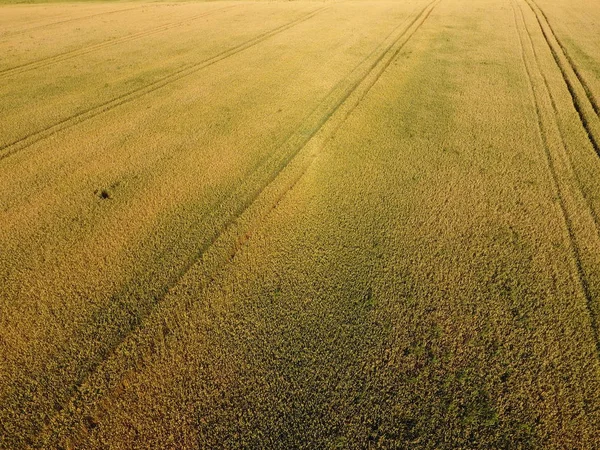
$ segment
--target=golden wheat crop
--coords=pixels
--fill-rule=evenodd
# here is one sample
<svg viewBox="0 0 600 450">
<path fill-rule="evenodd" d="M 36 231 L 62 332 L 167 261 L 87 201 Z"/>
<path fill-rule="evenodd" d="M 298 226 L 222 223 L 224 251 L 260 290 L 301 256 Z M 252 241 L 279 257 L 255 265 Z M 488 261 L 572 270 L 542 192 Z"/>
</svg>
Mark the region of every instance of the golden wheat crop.
<svg viewBox="0 0 600 450">
<path fill-rule="evenodd" d="M 16 3 L 0 1 L 0 448 L 437 448 L 598 448 L 600 433 L 600 6 L 581 0 L 427 0 L 149 2 Z"/>
</svg>

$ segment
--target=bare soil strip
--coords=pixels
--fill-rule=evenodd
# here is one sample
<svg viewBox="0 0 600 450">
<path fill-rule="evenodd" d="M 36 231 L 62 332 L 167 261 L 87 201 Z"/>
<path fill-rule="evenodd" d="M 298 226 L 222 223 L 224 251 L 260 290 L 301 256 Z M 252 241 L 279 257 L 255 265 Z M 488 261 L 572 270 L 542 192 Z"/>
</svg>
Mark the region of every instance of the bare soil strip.
<svg viewBox="0 0 600 450">
<path fill-rule="evenodd" d="M 75 58 L 106 48 L 139 39 L 173 29 L 192 22 L 201 18 L 209 16 L 221 11 L 240 6 L 238 5 L 231 5 L 225 7 L 219 8 L 206 12 L 175 22 L 145 30 L 125 36 L 117 38 L 54 55 L 46 57 L 16 66 L 0 70 L 0 77 L 15 75 L 32 70 L 34 70 Z"/>
<path fill-rule="evenodd" d="M 129 102 L 169 85 L 174 82 L 197 72 L 256 45 L 267 39 L 307 20 L 308 20 L 329 7 L 325 6 L 307 14 L 286 24 L 264 33 L 243 43 L 222 52 L 208 59 L 198 62 L 184 65 L 172 73 L 144 86 L 130 91 L 110 100 L 94 106 L 51 125 L 0 147 L 0 160 L 25 149 L 39 141 L 54 135 L 61 131 L 74 126 Z"/>
<path fill-rule="evenodd" d="M 598 299 L 600 298 L 596 281 L 595 263 L 597 259 L 594 249 L 600 248 L 600 235 L 590 207 L 578 186 L 574 186 L 571 180 L 577 179 L 569 162 L 568 151 L 556 117 L 555 105 L 547 81 L 544 76 L 527 23 L 520 5 L 520 19 L 518 21 L 515 4 L 511 2 L 521 49 L 524 67 L 531 87 L 531 94 L 537 115 L 541 144 L 544 150 L 556 197 L 558 198 L 566 234 L 572 253 L 573 272 L 589 313 L 590 325 L 595 338 L 598 357 L 600 357 L 600 335 L 598 325 Z"/>
</svg>

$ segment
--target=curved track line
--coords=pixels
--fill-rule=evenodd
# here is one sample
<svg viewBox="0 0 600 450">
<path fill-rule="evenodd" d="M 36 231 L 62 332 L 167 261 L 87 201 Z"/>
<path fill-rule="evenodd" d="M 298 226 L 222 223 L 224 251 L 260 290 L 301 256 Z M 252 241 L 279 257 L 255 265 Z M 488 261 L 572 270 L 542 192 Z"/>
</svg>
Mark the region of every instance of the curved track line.
<svg viewBox="0 0 600 450">
<path fill-rule="evenodd" d="M 572 67 L 567 63 L 565 64 L 559 54 L 560 44 L 558 49 L 553 45 L 552 40 L 543 23 L 541 15 L 537 12 L 530 0 L 525 0 L 528 5 L 534 14 L 547 44 L 559 69 L 572 99 L 573 105 L 578 114 L 583 127 L 587 134 L 589 140 L 598 156 L 600 156 L 600 122 L 598 116 L 594 114 L 592 105 L 586 95 L 582 96 L 576 91 L 581 90 L 585 91 L 584 87 L 580 84 L 576 85 L 572 79 L 574 78 L 579 81 L 576 75 L 573 77 L 569 72 L 575 73 Z M 563 58 L 567 59 L 565 55 L 561 53 Z M 592 108 L 592 114 L 587 110 Z M 550 29 L 549 23 L 545 25 Z"/>
<path fill-rule="evenodd" d="M 535 0 L 531 1 L 537 8 L 543 17 L 554 38 L 560 47 L 565 57 L 572 69 L 583 88 L 596 114 L 600 116 L 600 106 L 589 86 L 580 72 L 576 64 L 569 54 L 566 47 L 558 37 L 551 24 L 547 16 L 541 7 L 540 7 Z"/>
<path fill-rule="evenodd" d="M 90 18 L 104 15 L 108 15 L 123 12 L 141 9 L 149 5 L 143 5 L 130 8 L 97 13 L 86 16 L 67 19 L 62 21 L 54 22 L 33 27 L 23 30 L 19 30 L 2 35 L 0 38 L 4 39 L 4 38 L 26 33 L 40 29 L 71 22 L 80 20 L 84 20 Z"/>
<path fill-rule="evenodd" d="M 541 110 L 539 97 L 536 92 L 532 74 L 525 51 L 525 46 L 521 34 L 521 30 L 527 35 L 531 49 L 535 57 L 535 49 L 532 38 L 527 26 L 522 10 L 519 5 L 523 27 L 519 26 L 517 18 L 516 7 L 513 1 L 511 1 L 516 30 L 519 40 L 521 51 L 521 56 L 530 88 L 530 95 L 536 112 L 538 133 L 542 143 L 546 164 L 552 180 L 553 195 L 558 199 L 564 226 L 567 236 L 573 264 L 580 291 L 584 298 L 590 321 L 590 326 L 595 343 L 597 356 L 600 356 L 600 334 L 598 328 L 598 320 L 594 306 L 594 300 L 582 261 L 581 250 L 578 245 L 573 221 L 569 212 L 564 191 L 561 187 L 561 183 L 550 147 L 548 135 Z M 546 94 L 551 100 L 551 94 L 546 83 L 545 86 Z M 543 73 L 536 59 L 536 67 L 543 78 Z M 566 150 L 562 134 L 560 140 L 565 152 Z M 555 124 L 560 135 L 560 130 L 557 122 Z M 596 236 L 599 229 L 595 228 Z"/>
<path fill-rule="evenodd" d="M 176 28 L 204 17 L 209 16 L 218 12 L 240 6 L 241 5 L 233 5 L 216 9 L 196 15 L 180 21 L 166 24 L 118 38 L 111 39 L 106 41 L 50 56 L 26 63 L 1 70 L 0 71 L 0 77 L 10 76 L 45 67 L 64 61 L 88 54 L 96 51 L 120 44 L 132 41 L 163 32 L 171 29 Z"/>
<path fill-rule="evenodd" d="M 265 40 L 309 19 L 328 8 L 324 6 L 284 25 L 275 28 L 207 59 L 196 63 L 186 64 L 173 72 L 142 87 L 133 90 L 61 120 L 47 127 L 29 134 L 10 143 L 0 146 L 0 161 L 16 153 L 29 147 L 37 142 L 113 109 L 164 87 L 170 84 L 254 46 Z"/>
<path fill-rule="evenodd" d="M 236 200 L 242 194 L 245 198 L 216 231 L 180 269 L 176 271 L 167 283 L 153 291 L 149 308 L 142 317 L 136 317 L 135 321 L 112 345 L 99 355 L 100 359 L 93 363 L 86 378 L 81 380 L 73 387 L 71 397 L 62 405 L 62 409 L 72 402 L 79 389 L 85 382 L 114 352 L 130 335 L 143 327 L 143 322 L 192 268 L 238 220 L 274 182 L 295 157 L 320 133 L 329 136 L 336 131 L 378 80 L 404 46 L 422 25 L 441 0 L 433 0 L 407 26 L 399 30 L 406 22 L 395 28 L 382 44 L 354 69 L 343 83 L 338 84 L 313 112 L 303 122 L 302 126 L 293 133 L 282 146 L 283 150 L 258 167 L 249 178 L 255 177 L 262 178 L 262 182 L 256 189 L 244 193 L 237 190 L 227 199 Z M 275 198 L 275 204 L 270 206 L 269 210 L 273 209 L 298 181 L 307 169 L 308 165 L 301 169 L 292 182 Z M 123 300 L 132 296 L 129 288 L 115 295 L 111 303 L 122 304 L 127 301 Z M 210 216 L 219 217 L 232 209 L 227 200 L 216 207 L 217 211 Z M 248 240 L 250 232 L 235 241 L 237 250 Z M 260 175 L 268 169 L 272 169 L 266 179 Z M 235 252 L 223 263 L 228 262 L 235 256 Z M 337 120 L 335 124 L 331 123 L 334 116 Z M 323 130 L 328 124 L 330 129 Z"/>
</svg>

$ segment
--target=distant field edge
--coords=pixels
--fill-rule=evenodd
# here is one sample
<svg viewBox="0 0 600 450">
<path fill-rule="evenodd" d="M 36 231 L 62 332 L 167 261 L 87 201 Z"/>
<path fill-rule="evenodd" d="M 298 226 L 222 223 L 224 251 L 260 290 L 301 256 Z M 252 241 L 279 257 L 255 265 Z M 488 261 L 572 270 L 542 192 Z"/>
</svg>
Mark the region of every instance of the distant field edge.
<svg viewBox="0 0 600 450">
<path fill-rule="evenodd" d="M 168 2 L 164 0 L 0 0 L 0 5 L 15 6 L 40 5 L 57 3 L 58 4 L 134 4 L 157 3 L 202 3 L 217 2 L 222 0 L 176 0 Z"/>
</svg>

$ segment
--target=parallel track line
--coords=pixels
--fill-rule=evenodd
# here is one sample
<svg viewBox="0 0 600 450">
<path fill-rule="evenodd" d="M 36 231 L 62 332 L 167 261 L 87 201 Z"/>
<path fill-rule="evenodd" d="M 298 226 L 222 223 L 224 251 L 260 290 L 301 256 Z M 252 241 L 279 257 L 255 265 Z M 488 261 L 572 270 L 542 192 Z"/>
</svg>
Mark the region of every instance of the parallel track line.
<svg viewBox="0 0 600 450">
<path fill-rule="evenodd" d="M 535 59 L 535 47 L 522 10 L 518 5 L 521 15 L 522 27 L 518 25 L 516 7 L 513 0 L 511 0 L 516 29 L 520 45 L 522 58 L 530 90 L 530 94 L 536 113 L 538 134 L 540 138 L 545 157 L 546 166 L 551 176 L 553 193 L 558 200 L 563 224 L 571 254 L 569 258 L 573 264 L 573 269 L 579 290 L 584 299 L 586 308 L 590 321 L 590 326 L 595 343 L 596 355 L 600 358 L 600 334 L 598 328 L 598 320 L 594 306 L 595 302 L 585 270 L 574 224 L 566 199 L 569 194 L 562 186 L 563 182 L 558 174 L 548 134 L 541 109 L 541 101 L 536 90 L 530 65 L 534 64 L 541 77 L 544 76 L 538 61 L 530 62 L 525 51 L 525 44 L 521 35 L 522 30 L 528 38 L 530 46 Z M 567 152 L 563 138 L 556 120 L 556 115 L 552 111 L 556 128 L 564 152 Z M 552 99 L 548 86 L 544 83 L 545 95 Z M 594 226 L 595 237 L 598 237 L 598 229 Z"/>
<path fill-rule="evenodd" d="M 74 387 L 72 396 L 63 404 L 62 409 L 72 402 L 79 389 L 86 381 L 116 350 L 129 336 L 143 328 L 143 322 L 169 293 L 215 244 L 222 236 L 226 234 L 241 216 L 247 212 L 290 164 L 295 157 L 313 141 L 318 134 L 329 136 L 336 131 L 378 80 L 410 39 L 420 28 L 441 0 L 434 0 L 424 7 L 421 11 L 407 26 L 400 30 L 403 24 L 396 28 L 380 46 L 356 67 L 341 85 L 336 87 L 282 146 L 284 149 L 271 158 L 250 176 L 258 176 L 266 170 L 270 173 L 255 190 L 245 193 L 245 199 L 219 228 L 216 232 L 172 277 L 167 283 L 155 289 L 149 308 L 141 318 L 136 318 L 135 322 L 105 351 L 89 370 L 89 375 Z M 268 211 L 272 210 L 293 187 L 309 167 L 304 165 L 288 185 L 278 194 L 273 205 L 269 206 Z M 230 205 L 225 202 L 218 206 L 213 216 L 217 217 L 229 210 Z M 113 304 L 126 303 L 118 297 L 131 297 L 130 293 L 126 291 L 113 297 Z M 241 239 L 236 238 L 236 250 L 248 240 L 248 236 L 245 232 Z M 227 264 L 235 255 L 235 251 L 222 263 Z M 236 192 L 228 198 L 234 200 L 242 192 Z M 374 54 L 378 54 L 373 60 L 368 61 Z M 323 129 L 329 125 L 328 131 Z M 335 116 L 336 123 L 332 123 Z"/>
<path fill-rule="evenodd" d="M 560 49 L 560 44 L 558 47 L 552 43 L 552 31 L 548 32 L 546 28 L 550 29 L 549 23 L 544 24 L 541 14 L 538 12 L 530 0 L 525 0 L 528 5 L 534 14 L 547 44 L 559 69 L 571 97 L 573 105 L 578 114 L 583 127 L 586 132 L 587 136 L 597 155 L 600 156 L 600 120 L 586 94 L 585 90 L 572 66 L 569 65 L 568 60 L 564 54 Z M 567 63 L 563 62 L 563 58 L 567 59 Z M 583 90 L 584 96 L 580 95 Z"/>
<path fill-rule="evenodd" d="M 565 57 L 572 69 L 583 88 L 589 101 L 591 104 L 596 114 L 600 116 L 600 105 L 596 99 L 591 89 L 585 80 L 585 79 L 578 68 L 577 65 L 570 55 L 566 47 L 559 38 L 546 14 L 536 1 L 532 0 L 532 2 L 537 8 L 543 17 L 554 38 L 560 47 Z"/>
<path fill-rule="evenodd" d="M 145 30 L 125 36 L 117 38 L 50 56 L 1 70 L 0 71 L 0 77 L 11 76 L 29 71 L 46 67 L 100 50 L 124 43 L 129 42 L 176 28 L 204 17 L 209 16 L 221 11 L 233 8 L 240 5 L 232 5 L 226 7 L 220 8 L 190 17 L 186 19 Z"/>
<path fill-rule="evenodd" d="M 329 7 L 322 7 L 288 23 L 264 33 L 209 58 L 196 63 L 186 64 L 167 75 L 144 86 L 130 91 L 80 112 L 72 115 L 7 144 L 0 146 L 0 161 L 25 149 L 40 141 L 72 127 L 160 89 L 197 72 L 256 45 L 271 37 L 283 32 L 313 17 Z"/>
<path fill-rule="evenodd" d="M 41 29 L 50 27 L 62 24 L 81 20 L 85 20 L 94 17 L 113 14 L 135 10 L 139 9 L 143 9 L 147 5 L 130 8 L 102 12 L 80 17 L 72 18 L 64 20 L 41 25 L 33 27 L 23 30 L 18 30 L 1 35 L 0 39 L 5 39 L 3 38 L 27 33 Z"/>
</svg>

